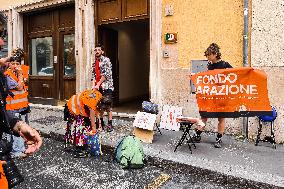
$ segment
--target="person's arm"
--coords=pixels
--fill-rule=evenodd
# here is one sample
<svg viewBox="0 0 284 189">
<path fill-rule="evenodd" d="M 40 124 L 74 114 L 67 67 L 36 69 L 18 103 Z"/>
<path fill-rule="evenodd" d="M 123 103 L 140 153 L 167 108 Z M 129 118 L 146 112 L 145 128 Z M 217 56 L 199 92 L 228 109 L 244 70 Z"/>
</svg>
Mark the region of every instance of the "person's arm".
<svg viewBox="0 0 284 189">
<path fill-rule="evenodd" d="M 8 66 L 8 62 L 10 61 L 10 57 L 4 57 L 6 58 L 1 58 L 0 61 L 0 66 Z"/>
<path fill-rule="evenodd" d="M 41 147 L 42 143 L 42 139 L 37 131 L 31 127 L 26 123 L 22 121 L 17 121 L 14 126 L 13 129 L 13 131 L 18 133 L 21 137 L 23 137 L 26 142 L 26 143 L 28 146 L 25 152 L 27 154 L 32 154 L 36 152 Z"/>
<path fill-rule="evenodd" d="M 18 80 L 17 85 L 15 89 L 20 91 L 23 90 L 24 84 L 23 72 L 20 66 L 17 68 L 18 78 Z"/>
<path fill-rule="evenodd" d="M 101 85 L 106 79 L 104 75 L 102 75 L 100 81 L 92 88 L 99 90 L 99 88 Z M 94 83 L 95 83 L 95 82 L 94 81 Z"/>
<path fill-rule="evenodd" d="M 225 62 L 225 68 L 234 68 L 229 64 L 231 63 Z"/>
<path fill-rule="evenodd" d="M 96 129 L 96 112 L 92 109 L 90 107 L 90 115 L 91 127 L 94 132 Z"/>
<path fill-rule="evenodd" d="M 103 67 L 102 65 L 100 72 L 101 70 L 101 76 L 104 76 L 105 78 L 105 80 L 109 80 L 110 76 L 111 78 L 112 72 L 112 66 L 111 62 L 109 58 L 105 58 L 103 61 Z"/>
</svg>

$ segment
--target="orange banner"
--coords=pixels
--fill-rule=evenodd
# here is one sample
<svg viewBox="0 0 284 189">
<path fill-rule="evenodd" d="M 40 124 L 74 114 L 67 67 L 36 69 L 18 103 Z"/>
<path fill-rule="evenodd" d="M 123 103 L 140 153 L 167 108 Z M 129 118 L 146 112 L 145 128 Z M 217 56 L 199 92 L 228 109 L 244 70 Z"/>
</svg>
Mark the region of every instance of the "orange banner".
<svg viewBox="0 0 284 189">
<path fill-rule="evenodd" d="M 191 76 L 192 81 L 196 87 L 195 91 L 201 117 L 247 117 L 263 115 L 272 115 L 272 109 L 269 102 L 267 86 L 267 77 L 264 71 L 247 67 L 242 68 L 218 69 L 199 73 Z"/>
</svg>

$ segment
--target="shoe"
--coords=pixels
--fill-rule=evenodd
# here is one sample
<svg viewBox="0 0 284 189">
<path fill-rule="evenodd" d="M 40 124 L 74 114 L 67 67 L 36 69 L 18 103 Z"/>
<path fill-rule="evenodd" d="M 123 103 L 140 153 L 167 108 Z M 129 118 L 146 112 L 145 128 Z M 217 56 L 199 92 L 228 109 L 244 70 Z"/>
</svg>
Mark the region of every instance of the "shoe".
<svg viewBox="0 0 284 189">
<path fill-rule="evenodd" d="M 192 140 L 196 143 L 200 143 L 201 139 L 201 137 L 202 136 L 198 135 L 195 134 L 192 138 Z"/>
<path fill-rule="evenodd" d="M 77 158 L 83 158 L 88 156 L 87 152 L 81 151 L 75 151 L 74 154 L 74 156 L 72 157 Z"/>
<path fill-rule="evenodd" d="M 221 148 L 222 147 L 221 144 L 222 142 L 221 138 L 216 138 L 216 142 L 214 143 L 214 147 L 217 148 Z"/>
<path fill-rule="evenodd" d="M 109 125 L 106 126 L 107 133 L 108 132 L 112 132 L 113 130 L 113 126 L 109 124 Z"/>
</svg>

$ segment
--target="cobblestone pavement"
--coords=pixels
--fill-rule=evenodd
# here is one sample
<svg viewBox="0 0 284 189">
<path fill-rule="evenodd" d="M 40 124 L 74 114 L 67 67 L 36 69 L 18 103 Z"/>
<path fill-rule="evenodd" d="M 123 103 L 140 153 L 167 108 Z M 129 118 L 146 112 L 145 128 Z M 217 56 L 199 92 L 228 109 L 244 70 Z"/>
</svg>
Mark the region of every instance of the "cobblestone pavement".
<svg viewBox="0 0 284 189">
<path fill-rule="evenodd" d="M 161 188 L 168 189 L 177 189 L 181 188 L 194 189 L 194 188 L 211 189 L 238 188 L 237 185 L 226 186 L 222 186 L 222 183 L 215 183 L 205 179 L 203 177 L 185 172 L 180 169 L 166 169 L 148 164 L 142 169 L 132 170 L 122 169 L 118 164 L 114 162 L 110 154 L 105 154 L 99 157 L 73 158 L 71 152 L 67 152 L 63 150 L 63 143 L 48 138 L 44 140 L 44 145 L 38 153 L 31 157 L 15 161 L 22 174 L 25 178 L 25 181 L 14 188 L 17 189 L 48 189 L 52 188 L 67 189 L 130 189 L 142 189 L 147 186 L 153 186 L 154 181 L 161 175 L 166 175 L 170 178 L 162 184 Z"/>
<path fill-rule="evenodd" d="M 278 145 L 276 150 L 272 148 L 270 144 L 262 144 L 257 147 L 251 142 L 236 140 L 234 136 L 225 135 L 223 138 L 223 147 L 220 149 L 215 149 L 212 144 L 215 139 L 214 133 L 206 133 L 203 134 L 201 143 L 196 144 L 197 148 L 193 150 L 191 155 L 188 149 L 188 145 L 184 144 L 178 148 L 176 152 L 173 151 L 182 134 L 181 132 L 177 132 L 162 130 L 162 135 L 156 133 L 152 144 L 143 144 L 145 153 L 148 157 L 178 164 L 192 171 L 199 172 L 204 175 L 210 175 L 211 179 L 225 183 L 230 181 L 244 183 L 245 186 L 250 183 L 253 188 L 262 188 L 275 186 L 284 187 L 284 160 L 283 156 L 284 150 L 283 145 Z M 63 120 L 63 107 L 50 107 L 32 107 L 32 111 L 30 117 L 30 124 L 41 132 L 43 136 L 58 136 L 59 139 L 62 139 L 65 132 L 65 123 Z M 133 119 L 126 119 L 127 115 L 120 114 L 121 117 L 114 116 L 114 132 L 108 133 L 102 132 L 102 145 L 108 147 L 113 148 L 119 139 L 123 136 L 131 134 L 133 129 L 132 125 Z M 218 172 L 217 176 L 214 175 Z"/>
</svg>

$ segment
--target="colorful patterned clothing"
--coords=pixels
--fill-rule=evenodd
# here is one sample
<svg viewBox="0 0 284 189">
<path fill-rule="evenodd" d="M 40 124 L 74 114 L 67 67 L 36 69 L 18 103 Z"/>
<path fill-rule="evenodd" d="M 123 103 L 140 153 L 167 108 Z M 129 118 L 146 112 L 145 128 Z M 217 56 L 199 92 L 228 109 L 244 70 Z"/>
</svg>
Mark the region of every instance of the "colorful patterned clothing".
<svg viewBox="0 0 284 189">
<path fill-rule="evenodd" d="M 91 132 L 91 128 L 89 118 L 78 115 L 79 116 L 73 115 L 71 114 L 69 119 L 67 123 L 66 131 L 65 136 L 65 144 L 72 144 L 76 146 L 84 146 L 88 143 L 86 143 L 87 136 L 87 132 Z"/>
<path fill-rule="evenodd" d="M 105 57 L 106 56 L 101 56 L 100 59 L 100 61 L 96 61 L 94 64 L 93 62 L 92 80 L 92 81 L 96 81 L 96 66 L 96 62 L 99 62 L 100 77 L 101 76 L 103 76 L 107 79 L 101 84 L 102 90 L 106 90 L 109 89 L 113 91 L 114 90 L 112 74 L 112 65 L 109 58 Z"/>
</svg>

